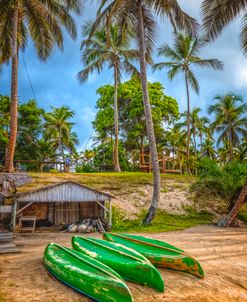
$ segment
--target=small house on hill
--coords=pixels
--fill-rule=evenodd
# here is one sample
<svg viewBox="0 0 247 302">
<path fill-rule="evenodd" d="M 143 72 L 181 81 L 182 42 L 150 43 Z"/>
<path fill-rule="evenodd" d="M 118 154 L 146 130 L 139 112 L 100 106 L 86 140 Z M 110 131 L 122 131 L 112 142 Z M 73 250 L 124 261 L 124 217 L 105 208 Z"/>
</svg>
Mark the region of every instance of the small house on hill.
<svg viewBox="0 0 247 302">
<path fill-rule="evenodd" d="M 14 219 L 13 223 L 15 227 L 16 221 L 21 216 L 34 216 L 38 220 L 46 220 L 55 225 L 59 225 L 75 223 L 87 218 L 97 218 L 95 217 L 105 218 L 111 226 L 112 220 L 111 195 L 95 190 L 78 183 L 72 181 L 68 181 L 55 184 L 27 192 L 17 194 L 15 199 L 14 214 Z"/>
</svg>

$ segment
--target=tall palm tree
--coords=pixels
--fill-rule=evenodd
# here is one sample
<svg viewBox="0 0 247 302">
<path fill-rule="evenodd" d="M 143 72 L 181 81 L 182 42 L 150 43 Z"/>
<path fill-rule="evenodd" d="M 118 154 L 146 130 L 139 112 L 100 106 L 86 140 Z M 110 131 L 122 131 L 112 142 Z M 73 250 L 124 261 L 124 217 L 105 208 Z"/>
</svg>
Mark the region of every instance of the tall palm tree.
<svg viewBox="0 0 247 302">
<path fill-rule="evenodd" d="M 240 144 L 239 144 L 238 148 L 235 148 L 234 153 L 234 158 L 236 158 L 239 162 L 243 162 L 243 163 L 247 162 L 247 137 L 246 137 L 242 139 Z"/>
<path fill-rule="evenodd" d="M 200 141 L 200 148 L 201 146 L 200 152 L 202 156 L 203 135 L 204 136 L 206 140 L 207 139 L 211 140 L 212 138 L 210 126 L 210 122 L 208 118 L 205 116 L 203 116 L 198 119 L 197 124 L 198 133 Z"/>
<path fill-rule="evenodd" d="M 103 24 L 109 24 L 114 19 L 121 29 L 131 28 L 132 33 L 134 33 L 137 43 L 138 41 L 140 72 L 144 107 L 146 123 L 152 162 L 152 166 L 154 183 L 154 187 L 151 205 L 145 218 L 144 219 L 143 224 L 148 224 L 153 220 L 160 198 L 160 171 L 155 137 L 153 125 L 147 78 L 147 62 L 146 58 L 150 57 L 157 37 L 157 25 L 155 17 L 158 16 L 166 16 L 174 21 L 174 23 L 179 30 L 184 29 L 190 33 L 195 34 L 198 25 L 196 21 L 185 13 L 180 7 L 177 0 L 164 1 L 156 0 L 152 0 L 148 1 L 144 0 L 110 0 L 101 0 L 101 4 L 93 27 L 94 29 Z"/>
<path fill-rule="evenodd" d="M 246 55 L 247 51 L 247 29 L 246 16 L 247 2 L 243 0 L 239 0 L 229 1 L 225 0 L 221 1 L 215 0 L 204 0 L 202 3 L 203 21 L 203 25 L 207 35 L 211 39 L 215 39 L 224 29 L 226 27 L 239 16 L 242 16 L 240 34 L 241 45 L 243 50 Z"/>
<path fill-rule="evenodd" d="M 18 124 L 17 126 L 18 103 L 18 59 L 19 49 L 24 50 L 30 37 L 33 42 L 39 58 L 43 61 L 49 56 L 56 45 L 61 49 L 63 48 L 63 26 L 74 39 L 76 36 L 76 26 L 69 12 L 74 12 L 79 13 L 81 8 L 82 0 L 52 0 L 48 1 L 42 0 L 39 1 L 35 0 L 8 0 L 10 1 L 0 0 L 0 36 L 1 62 L 8 62 L 11 58 L 12 64 L 11 87 L 11 113 L 9 141 L 5 163 L 5 171 L 12 172 L 14 168 L 13 164 Z"/>
<path fill-rule="evenodd" d="M 201 145 L 201 155 L 204 156 L 209 157 L 211 159 L 215 159 L 216 157 L 217 152 L 216 151 L 214 145 L 214 140 L 212 139 L 206 138 L 204 142 Z"/>
<path fill-rule="evenodd" d="M 186 154 L 186 131 L 180 127 L 182 123 L 176 123 L 170 130 L 166 132 L 166 136 L 164 149 L 168 151 L 169 152 L 167 152 L 169 156 L 173 155 L 178 161 L 179 170 L 182 171 L 183 169 L 184 161 Z"/>
<path fill-rule="evenodd" d="M 78 77 L 81 83 L 87 80 L 90 73 L 94 72 L 96 70 L 99 74 L 106 64 L 109 69 L 113 69 L 114 77 L 114 126 L 115 130 L 114 159 L 114 170 L 119 173 L 121 170 L 119 163 L 119 148 L 118 144 L 119 128 L 118 98 L 118 88 L 120 81 L 123 72 L 133 74 L 137 73 L 137 69 L 131 64 L 131 60 L 138 58 L 138 51 L 135 49 L 130 49 L 129 39 L 128 35 L 122 33 L 116 25 L 109 28 L 97 31 L 92 38 L 83 40 L 81 45 L 82 55 L 82 61 L 86 67 L 78 73 Z M 88 32 L 89 28 L 86 28 L 86 32 Z"/>
<path fill-rule="evenodd" d="M 246 16 L 247 2 L 242 0 L 229 1 L 207 0 L 202 1 L 202 9 L 204 17 L 203 20 L 203 25 L 209 38 L 214 39 L 221 33 L 226 26 L 234 20 L 238 15 L 242 16 L 240 35 L 241 45 L 245 55 L 247 52 L 247 27 Z M 227 217 L 219 224 L 222 226 L 226 226 L 231 224 L 236 217 L 239 210 L 245 199 L 247 192 L 247 181 L 246 181 L 242 191 L 234 207 Z"/>
<path fill-rule="evenodd" d="M 197 146 L 197 137 L 195 136 L 198 136 L 200 141 L 200 146 L 202 146 L 203 142 L 203 134 L 206 134 L 209 128 L 210 122 L 208 118 L 204 116 L 200 116 L 199 114 L 202 110 L 199 108 L 197 107 L 193 109 L 191 113 L 191 126 L 192 124 L 191 130 L 193 137 L 194 144 L 195 150 L 195 154 L 197 158 L 197 151 L 198 153 Z"/>
<path fill-rule="evenodd" d="M 43 172 L 44 166 L 44 162 L 47 161 L 54 161 L 57 157 L 56 149 L 55 146 L 48 141 L 43 138 L 42 138 L 35 143 L 34 142 L 34 146 L 36 150 L 37 157 L 39 161 L 39 171 L 42 172 Z"/>
<path fill-rule="evenodd" d="M 208 108 L 209 114 L 215 113 L 215 119 L 211 125 L 213 129 L 217 132 L 219 136 L 217 142 L 217 146 L 224 141 L 226 141 L 229 147 L 229 159 L 232 160 L 233 158 L 233 149 L 239 145 L 241 138 L 247 136 L 247 118 L 245 115 L 247 112 L 247 103 L 245 103 L 242 97 L 234 94 L 229 94 L 225 95 L 218 95 L 213 99 L 217 102 Z"/>
<path fill-rule="evenodd" d="M 54 110 L 44 115 L 45 121 L 44 127 L 46 130 L 45 134 L 47 138 L 53 145 L 57 147 L 62 157 L 63 162 L 65 162 L 65 148 L 68 148 L 69 150 L 73 149 L 71 146 L 78 142 L 75 134 L 71 130 L 74 124 L 69 120 L 74 117 L 74 112 L 67 107 L 63 106 L 59 108 L 51 108 Z"/>
<path fill-rule="evenodd" d="M 219 70 L 223 68 L 223 63 L 216 59 L 204 59 L 198 56 L 200 52 L 207 44 L 207 40 L 200 38 L 194 38 L 190 36 L 179 33 L 175 38 L 174 49 L 167 45 L 165 45 L 159 48 L 158 55 L 167 57 L 170 61 L 158 63 L 154 65 L 154 70 L 161 70 L 164 68 L 169 68 L 168 75 L 171 81 L 172 79 L 181 72 L 184 76 L 186 88 L 187 100 L 187 119 L 188 123 L 187 128 L 187 171 L 189 171 L 189 166 L 188 166 L 190 154 L 190 148 L 191 126 L 190 128 L 191 121 L 190 114 L 191 116 L 190 105 L 190 97 L 189 86 L 199 95 L 199 84 L 193 71 L 192 72 L 192 67 L 211 68 L 215 70 Z"/>
</svg>

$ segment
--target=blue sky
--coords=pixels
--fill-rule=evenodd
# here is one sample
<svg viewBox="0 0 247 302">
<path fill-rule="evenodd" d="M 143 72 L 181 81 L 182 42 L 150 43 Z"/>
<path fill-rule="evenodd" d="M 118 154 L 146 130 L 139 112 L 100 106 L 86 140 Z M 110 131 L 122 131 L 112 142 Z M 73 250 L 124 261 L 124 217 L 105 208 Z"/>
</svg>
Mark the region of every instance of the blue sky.
<svg viewBox="0 0 247 302">
<path fill-rule="evenodd" d="M 78 39 L 74 41 L 66 35 L 64 43 L 64 51 L 60 52 L 56 48 L 53 54 L 45 63 L 38 60 L 34 49 L 30 43 L 24 54 L 26 64 L 39 105 L 48 111 L 50 106 L 56 106 L 67 105 L 75 111 L 75 120 L 76 124 L 75 129 L 79 136 L 80 142 L 80 148 L 84 148 L 92 132 L 92 127 L 91 123 L 94 118 L 96 111 L 95 106 L 97 99 L 96 91 L 99 86 L 113 83 L 112 71 L 106 69 L 99 75 L 95 73 L 91 75 L 87 83 L 80 85 L 76 78 L 76 73 L 82 69 L 82 65 L 80 59 L 81 25 L 87 20 L 93 18 L 96 11 L 96 5 L 90 2 L 90 5 L 86 5 L 83 16 L 76 17 L 78 28 Z M 198 70 L 194 70 L 199 80 L 201 89 L 200 96 L 193 94 L 191 99 L 192 107 L 200 107 L 205 111 L 212 101 L 215 94 L 223 94 L 229 92 L 239 93 L 247 98 L 247 58 L 242 55 L 238 38 L 240 24 L 239 20 L 237 20 L 227 28 L 219 38 L 203 50 L 200 57 L 209 58 L 217 58 L 224 62 L 224 71 Z M 152 73 L 149 69 L 148 76 L 149 81 L 161 81 L 165 88 L 165 93 L 177 99 L 181 111 L 186 110 L 186 99 L 184 82 L 182 77 L 177 77 L 171 82 L 167 79 L 165 71 Z M 34 98 L 23 63 L 22 55 L 20 55 L 19 88 L 19 96 L 21 102 L 25 102 L 31 98 Z M 200 20 L 200 8 L 201 0 L 179 0 L 181 7 L 192 16 Z M 160 30 L 157 42 L 157 46 L 165 43 L 172 44 L 172 37 L 170 25 L 166 20 L 159 23 Z M 3 74 L 0 75 L 0 94 L 10 94 L 10 66 L 5 66 Z M 154 57 L 156 61 L 160 60 L 156 56 L 154 51 Z"/>
</svg>

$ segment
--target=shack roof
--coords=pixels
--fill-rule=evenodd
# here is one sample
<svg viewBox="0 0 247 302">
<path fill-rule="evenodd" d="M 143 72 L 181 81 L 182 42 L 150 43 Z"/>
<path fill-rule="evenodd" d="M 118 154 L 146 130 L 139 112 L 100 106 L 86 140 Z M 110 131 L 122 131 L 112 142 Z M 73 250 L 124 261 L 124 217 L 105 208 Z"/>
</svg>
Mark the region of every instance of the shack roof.
<svg viewBox="0 0 247 302">
<path fill-rule="evenodd" d="M 43 187 L 35 190 L 31 190 L 26 192 L 16 194 L 16 201 L 19 202 L 78 202 L 99 201 L 103 201 L 110 200 L 113 196 L 88 187 L 79 183 L 72 181 L 65 181 L 67 182 L 62 182 Z"/>
</svg>

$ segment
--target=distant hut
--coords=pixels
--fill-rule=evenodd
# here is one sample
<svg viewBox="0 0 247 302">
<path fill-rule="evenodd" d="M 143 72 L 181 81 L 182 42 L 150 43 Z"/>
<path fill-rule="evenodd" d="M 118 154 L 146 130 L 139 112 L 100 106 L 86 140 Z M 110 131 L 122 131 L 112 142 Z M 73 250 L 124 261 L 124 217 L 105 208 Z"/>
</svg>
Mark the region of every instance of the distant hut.
<svg viewBox="0 0 247 302">
<path fill-rule="evenodd" d="M 16 194 L 13 217 L 13 223 L 14 227 L 19 216 L 34 216 L 37 220 L 47 220 L 54 225 L 62 225 L 75 223 L 87 218 L 94 218 L 98 217 L 106 219 L 111 227 L 112 223 L 112 218 L 111 195 L 95 190 L 78 183 L 72 181 L 68 181 L 55 184 L 27 192 Z"/>
</svg>

